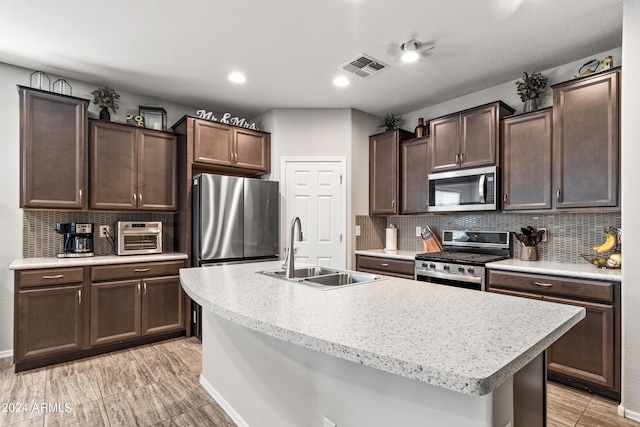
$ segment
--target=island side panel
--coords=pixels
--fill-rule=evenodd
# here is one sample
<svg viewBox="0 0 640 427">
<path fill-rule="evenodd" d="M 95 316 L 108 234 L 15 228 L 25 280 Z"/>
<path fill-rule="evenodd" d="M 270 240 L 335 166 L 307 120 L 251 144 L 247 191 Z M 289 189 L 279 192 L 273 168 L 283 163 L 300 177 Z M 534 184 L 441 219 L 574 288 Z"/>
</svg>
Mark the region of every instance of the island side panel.
<svg viewBox="0 0 640 427">
<path fill-rule="evenodd" d="M 203 309 L 203 363 L 201 383 L 239 425 L 322 426 L 324 416 L 339 426 L 354 425 L 384 426 L 393 425 L 423 425 L 426 419 L 434 425 L 503 427 L 513 422 L 513 382 L 511 378 L 491 393 L 481 396 L 463 394 L 385 372 L 308 349 L 267 336 L 238 325 Z"/>
</svg>

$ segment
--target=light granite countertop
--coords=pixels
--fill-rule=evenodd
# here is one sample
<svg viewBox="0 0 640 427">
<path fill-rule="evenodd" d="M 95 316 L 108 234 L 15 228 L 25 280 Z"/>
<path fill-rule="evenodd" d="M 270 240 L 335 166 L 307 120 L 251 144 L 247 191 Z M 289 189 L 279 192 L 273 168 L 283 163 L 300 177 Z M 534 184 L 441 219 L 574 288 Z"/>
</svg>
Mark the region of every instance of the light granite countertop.
<svg viewBox="0 0 640 427">
<path fill-rule="evenodd" d="M 8 267 L 12 270 L 26 270 L 48 268 L 53 268 L 100 265 L 133 263 L 162 261 L 183 260 L 188 258 L 187 254 L 176 252 L 169 252 L 160 254 L 136 255 L 121 256 L 113 255 L 78 258 L 62 258 L 52 257 L 30 258 L 22 258 L 14 260 Z"/>
<path fill-rule="evenodd" d="M 573 264 L 548 261 L 523 261 L 519 259 L 509 259 L 486 264 L 487 268 L 492 269 L 528 273 L 542 274 L 599 280 L 605 280 L 622 281 L 621 269 L 603 269 L 587 263 L 579 264 Z"/>
<path fill-rule="evenodd" d="M 205 309 L 252 330 L 317 351 L 405 377 L 471 395 L 483 395 L 489 393 L 526 365 L 584 317 L 585 309 L 578 307 L 390 277 L 378 281 L 324 291 L 298 283 L 260 275 L 258 271 L 279 269 L 282 263 L 278 261 L 179 270 L 181 282 L 187 294 Z"/>
<path fill-rule="evenodd" d="M 371 249 L 367 250 L 356 250 L 355 254 L 372 256 L 388 258 L 406 260 L 415 260 L 417 252 L 413 251 L 399 250 L 392 251 L 383 249 Z"/>
</svg>

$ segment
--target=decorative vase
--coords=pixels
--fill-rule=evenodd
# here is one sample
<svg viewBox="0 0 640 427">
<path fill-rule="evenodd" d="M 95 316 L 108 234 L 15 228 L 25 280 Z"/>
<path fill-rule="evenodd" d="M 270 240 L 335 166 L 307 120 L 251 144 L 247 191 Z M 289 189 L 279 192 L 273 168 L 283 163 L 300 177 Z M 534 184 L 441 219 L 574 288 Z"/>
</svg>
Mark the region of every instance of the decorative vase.
<svg viewBox="0 0 640 427">
<path fill-rule="evenodd" d="M 424 134 L 424 122 L 423 118 L 419 118 L 418 121 L 418 125 L 415 129 L 415 137 L 418 138 L 423 136 Z"/>
<path fill-rule="evenodd" d="M 522 246 L 520 255 L 520 259 L 524 261 L 537 261 L 537 247 L 535 246 Z"/>
<path fill-rule="evenodd" d="M 100 111 L 99 116 L 100 120 L 103 120 L 110 121 L 110 114 L 108 110 L 108 107 L 102 107 Z"/>
<path fill-rule="evenodd" d="M 529 112 L 537 110 L 537 98 L 531 98 L 533 99 L 529 99 L 525 100 L 524 105 L 523 112 Z"/>
</svg>

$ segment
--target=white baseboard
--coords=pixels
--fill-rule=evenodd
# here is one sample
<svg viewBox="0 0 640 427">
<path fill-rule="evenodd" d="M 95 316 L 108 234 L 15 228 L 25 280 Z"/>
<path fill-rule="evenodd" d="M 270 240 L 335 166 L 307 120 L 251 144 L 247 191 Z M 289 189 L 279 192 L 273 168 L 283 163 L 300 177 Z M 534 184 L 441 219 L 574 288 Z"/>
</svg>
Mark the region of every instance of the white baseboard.
<svg viewBox="0 0 640 427">
<path fill-rule="evenodd" d="M 640 413 L 624 409 L 624 407 L 620 406 L 619 407 L 619 413 L 621 407 L 624 415 L 624 417 L 625 417 L 635 421 L 640 421 Z"/>
<path fill-rule="evenodd" d="M 249 427 L 249 425 L 233 408 L 222 396 L 204 377 L 201 373 L 200 377 L 200 383 L 205 389 L 208 393 L 220 406 L 239 427 Z"/>
<path fill-rule="evenodd" d="M 0 351 L 0 358 L 5 358 L 14 356 L 13 355 L 13 349 L 9 349 L 11 350 Z"/>
</svg>

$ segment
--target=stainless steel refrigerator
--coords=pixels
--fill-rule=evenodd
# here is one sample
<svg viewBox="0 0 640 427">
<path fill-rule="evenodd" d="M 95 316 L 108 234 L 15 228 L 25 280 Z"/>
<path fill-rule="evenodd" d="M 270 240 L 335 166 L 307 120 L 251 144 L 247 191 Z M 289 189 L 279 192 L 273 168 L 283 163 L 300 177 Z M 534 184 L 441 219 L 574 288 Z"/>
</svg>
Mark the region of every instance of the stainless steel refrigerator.
<svg viewBox="0 0 640 427">
<path fill-rule="evenodd" d="M 193 200 L 192 259 L 193 266 L 203 266 L 233 263 L 277 260 L 279 256 L 279 183 L 274 181 L 209 174 L 199 174 L 194 177 L 192 196 Z M 200 307 L 194 303 L 192 333 L 200 337 Z"/>
</svg>

